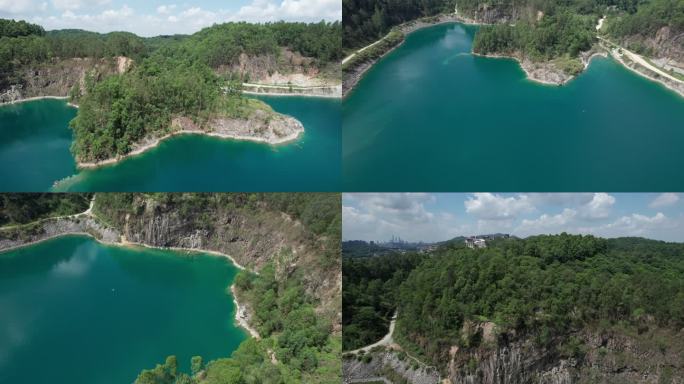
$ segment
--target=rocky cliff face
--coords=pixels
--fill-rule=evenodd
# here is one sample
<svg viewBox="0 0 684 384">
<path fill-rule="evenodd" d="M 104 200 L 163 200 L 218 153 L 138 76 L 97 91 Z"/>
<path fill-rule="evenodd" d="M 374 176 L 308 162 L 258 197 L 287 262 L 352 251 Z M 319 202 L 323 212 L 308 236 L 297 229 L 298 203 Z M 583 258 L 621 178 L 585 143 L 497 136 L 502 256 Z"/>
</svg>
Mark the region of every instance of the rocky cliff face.
<svg viewBox="0 0 684 384">
<path fill-rule="evenodd" d="M 440 375 L 436 370 L 419 365 L 406 357 L 400 358 L 396 352 L 386 351 L 375 352 L 369 353 L 370 358 L 362 359 L 358 359 L 355 357 L 348 357 L 343 359 L 343 375 L 345 383 L 388 380 L 393 383 L 402 380 L 414 384 L 438 384 L 440 381 Z"/>
<path fill-rule="evenodd" d="M 319 309 L 332 318 L 336 329 L 340 329 L 341 319 L 340 307 L 341 273 L 338 267 L 324 265 L 321 261 L 323 243 L 309 233 L 303 225 L 281 212 L 265 209 L 248 211 L 239 207 L 215 206 L 209 202 L 205 205 L 195 205 L 190 209 L 146 195 L 135 195 L 130 207 L 125 210 L 113 210 L 107 207 L 99 206 L 96 199 L 95 213 L 120 231 L 126 241 L 158 247 L 175 247 L 215 251 L 229 255 L 239 264 L 257 272 L 269 261 L 275 264 L 277 277 L 285 279 L 297 270 L 301 273 L 307 293 L 320 300 Z"/>
<path fill-rule="evenodd" d="M 218 68 L 218 72 L 222 74 L 238 73 L 248 78 L 249 82 L 263 84 L 279 85 L 290 84 L 303 87 L 332 85 L 330 81 L 321 76 L 322 69 L 317 66 L 314 59 L 303 56 L 297 52 L 293 52 L 286 48 L 282 48 L 279 56 L 273 55 L 250 56 L 246 54 L 241 54 L 237 62 Z"/>
<path fill-rule="evenodd" d="M 502 5 L 496 5 L 483 3 L 471 10 L 470 9 L 459 13 L 464 15 L 472 21 L 476 23 L 485 24 L 496 24 L 501 23 L 510 24 L 524 18 L 527 19 L 537 18 L 538 12 L 531 7 L 510 7 Z"/>
<path fill-rule="evenodd" d="M 652 52 L 655 58 L 666 58 L 674 63 L 681 68 L 684 68 L 684 33 L 677 33 L 666 25 L 658 30 L 654 36 L 646 38 L 638 35 L 628 37 L 622 40 L 623 45 L 628 48 L 633 45 L 639 45 L 643 46 L 648 50 Z"/>
<path fill-rule="evenodd" d="M 119 57 L 121 58 L 105 59 L 78 58 L 59 60 L 26 68 L 21 71 L 22 82 L 18 84 L 12 84 L 8 89 L 0 90 L 0 102 L 12 102 L 27 98 L 43 96 L 57 96 L 66 97 L 74 85 L 78 83 L 84 89 L 86 75 L 91 74 L 98 80 L 108 75 L 125 71 L 131 66 L 130 59 Z"/>
<path fill-rule="evenodd" d="M 55 237 L 70 234 L 87 234 L 104 243 L 117 243 L 120 239 L 120 233 L 116 229 L 109 227 L 98 220 L 88 215 L 83 214 L 69 217 L 42 220 L 34 224 L 7 229 L 0 230 L 0 251 L 3 251 L 22 246 L 28 244 L 45 240 Z"/>
<path fill-rule="evenodd" d="M 583 330 L 573 336 L 582 342 L 580 352 L 571 357 L 561 351 L 564 341 L 559 339 L 551 343 L 549 347 L 539 347 L 531 338 L 501 343 L 495 347 L 483 347 L 465 351 L 452 351 L 448 367 L 448 378 L 452 384 L 504 384 L 533 383 L 556 384 L 593 383 L 684 383 L 684 344 L 673 340 L 684 340 L 684 329 L 678 332 L 656 328 L 641 334 L 629 335 L 623 332 L 611 331 Z"/>
</svg>

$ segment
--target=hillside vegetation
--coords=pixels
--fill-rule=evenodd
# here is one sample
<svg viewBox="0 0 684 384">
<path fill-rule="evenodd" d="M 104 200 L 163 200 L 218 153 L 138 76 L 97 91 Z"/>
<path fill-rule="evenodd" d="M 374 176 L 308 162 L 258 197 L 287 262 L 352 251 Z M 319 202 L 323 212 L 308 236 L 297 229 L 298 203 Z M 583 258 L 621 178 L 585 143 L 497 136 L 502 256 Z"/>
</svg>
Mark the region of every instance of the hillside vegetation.
<svg viewBox="0 0 684 384">
<path fill-rule="evenodd" d="M 408 21 L 441 13 L 453 13 L 456 7 L 460 15 L 468 17 L 478 22 L 495 24 L 481 27 L 474 40 L 473 51 L 477 53 L 510 55 L 514 53 L 534 61 L 546 61 L 558 58 L 575 59 L 580 51 L 587 51 L 596 41 L 596 22 L 603 15 L 610 16 L 605 30 L 612 36 L 619 39 L 629 37 L 654 38 L 663 27 L 670 27 L 669 38 L 679 36 L 684 30 L 684 10 L 681 0 L 572 0 L 568 1 L 548 0 L 502 0 L 494 2 L 479 0 L 344 0 L 343 4 L 344 12 L 344 49 L 349 50 L 361 47 L 384 36 L 392 27 Z M 646 51 L 643 44 L 633 43 L 637 50 Z M 578 66 L 567 66 L 567 72 L 577 72 Z M 679 47 L 679 51 L 684 51 L 680 38 Z"/>
<path fill-rule="evenodd" d="M 0 226 L 9 225 L 19 225 L 28 223 L 50 217 L 71 215 L 81 213 L 87 210 L 90 204 L 91 194 L 49 193 L 5 193 L 0 196 Z"/>
<path fill-rule="evenodd" d="M 684 245 L 633 238 L 607 239 L 564 234 L 498 241 L 485 250 L 444 249 L 428 257 L 416 254 L 391 257 L 344 259 L 344 350 L 355 348 L 377 340 L 385 331 L 389 314 L 397 309 L 399 315 L 395 339 L 430 363 L 446 370 L 452 345 L 475 359 L 471 365 L 474 370 L 485 351 L 505 346 L 517 340 L 529 340 L 550 359 L 577 358 L 581 367 L 583 355 L 590 352 L 583 339 L 574 336 L 586 331 L 609 332 L 624 336 L 662 332 L 676 334 L 684 324 Z M 481 329 L 472 324 L 492 324 L 495 334 L 486 341 Z M 662 351 L 681 347 L 673 340 L 657 339 Z"/>
<path fill-rule="evenodd" d="M 193 372 L 178 372 L 176 358 L 171 356 L 162 364 L 140 373 L 137 384 L 223 383 L 340 383 L 341 336 L 339 330 L 339 285 L 335 285 L 340 266 L 339 252 L 341 217 L 340 194 L 277 193 L 271 194 L 138 194 L 114 193 L 97 195 L 94 210 L 99 218 L 115 228 L 126 229 L 125 235 L 132 241 L 141 241 L 164 246 L 177 245 L 180 238 L 202 233 L 204 248 L 227 252 L 253 271 L 240 271 L 234 282 L 240 302 L 250 307 L 250 325 L 258 330 L 261 340 L 248 339 L 229 357 L 204 363 L 199 356 L 192 361 Z M 155 228 L 162 222 L 169 223 L 167 227 Z"/>
</svg>

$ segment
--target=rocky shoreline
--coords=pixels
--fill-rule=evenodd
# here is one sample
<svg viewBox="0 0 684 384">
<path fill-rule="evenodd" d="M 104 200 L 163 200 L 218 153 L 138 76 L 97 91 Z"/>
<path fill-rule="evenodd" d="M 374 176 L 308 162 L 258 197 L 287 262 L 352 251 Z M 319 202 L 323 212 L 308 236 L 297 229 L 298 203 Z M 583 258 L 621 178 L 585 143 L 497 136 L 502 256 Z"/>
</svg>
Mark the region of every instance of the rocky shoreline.
<svg viewBox="0 0 684 384">
<path fill-rule="evenodd" d="M 493 54 L 484 54 L 474 53 L 472 55 L 490 58 L 498 58 L 513 59 L 518 63 L 525 73 L 528 80 L 543 84 L 561 86 L 575 78 L 578 75 L 571 75 L 566 73 L 561 69 L 556 67 L 552 61 L 540 62 L 535 62 L 523 57 L 518 54 L 507 55 Z M 592 50 L 580 53 L 580 59 L 584 67 L 582 71 L 586 70 L 591 60 L 596 56 L 608 57 L 607 52 L 596 52 Z"/>
<path fill-rule="evenodd" d="M 261 84 L 249 83 L 243 83 L 243 88 L 242 92 L 245 94 L 258 95 L 283 96 L 321 97 L 322 98 L 342 98 L 342 85 L 318 86 L 305 87 L 299 86 Z"/>
<path fill-rule="evenodd" d="M 529 80 L 543 84 L 560 86 L 574 79 L 577 75 L 568 74 L 556 66 L 553 60 L 542 62 L 535 62 L 519 54 L 481 54 L 472 52 L 473 55 L 492 58 L 509 58 L 517 61 Z M 660 83 L 684 97 L 684 83 L 676 82 L 659 75 L 636 63 L 627 61 L 610 49 L 597 42 L 589 51 L 580 53 L 580 59 L 584 67 L 582 71 L 586 70 L 592 58 L 596 56 L 606 57 L 610 56 L 623 65 L 634 72 L 651 80 Z M 423 28 L 440 24 L 453 22 L 474 25 L 484 25 L 491 24 L 492 20 L 488 16 L 477 20 L 454 14 L 443 15 L 428 17 L 402 24 L 394 28 L 405 36 L 413 32 Z M 399 43 L 391 47 L 376 58 L 358 63 L 353 62 L 354 58 L 350 58 L 351 63 L 345 72 L 343 84 L 343 98 L 349 94 L 372 66 L 403 43 L 403 39 Z M 386 40 L 389 34 L 379 41 Z"/>
<path fill-rule="evenodd" d="M 304 133 L 304 128 L 301 122 L 292 117 L 263 111 L 257 110 L 254 116 L 248 119 L 215 118 L 208 125 L 209 129 L 202 129 L 189 118 L 181 117 L 172 120 L 172 132 L 160 137 L 152 137 L 135 144 L 133 150 L 125 155 L 93 162 L 83 161 L 77 158 L 77 168 L 82 169 L 95 168 L 115 164 L 127 158 L 139 155 L 158 146 L 162 141 L 178 135 L 189 134 L 203 135 L 227 139 L 260 142 L 272 145 L 284 144 L 295 140 Z"/>
</svg>

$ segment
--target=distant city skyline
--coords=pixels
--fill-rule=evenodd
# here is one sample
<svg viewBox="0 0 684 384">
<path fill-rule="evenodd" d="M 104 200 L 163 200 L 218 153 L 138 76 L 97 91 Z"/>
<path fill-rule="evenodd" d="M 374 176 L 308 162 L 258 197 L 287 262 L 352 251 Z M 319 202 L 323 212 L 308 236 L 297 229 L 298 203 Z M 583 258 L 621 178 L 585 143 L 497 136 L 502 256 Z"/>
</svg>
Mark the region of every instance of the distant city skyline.
<svg viewBox="0 0 684 384">
<path fill-rule="evenodd" d="M 330 21 L 341 20 L 342 13 L 340 0 L 233 0 L 229 1 L 209 0 L 200 0 L 188 2 L 178 2 L 163 0 L 140 1 L 108 0 L 0 0 L 0 18 L 23 20 L 43 26 L 46 30 L 63 29 L 82 29 L 103 33 L 115 31 L 129 31 L 145 37 L 176 34 L 190 34 L 217 23 L 233 21 L 263 22 L 284 20 L 289 21 L 316 22 L 323 20 Z"/>
<path fill-rule="evenodd" d="M 387 241 L 395 235 L 409 242 L 438 242 L 456 237 L 502 233 L 523 237 L 540 234 L 554 234 L 564 232 L 576 234 L 591 234 L 603 237 L 639 236 L 658 240 L 684 242 L 684 205 L 681 194 L 671 193 L 638 193 L 633 194 L 613 193 L 570 193 L 548 194 L 530 193 L 526 194 L 508 193 L 501 194 L 483 193 L 426 194 L 422 193 L 368 194 L 344 193 L 343 198 L 343 240 Z"/>
</svg>

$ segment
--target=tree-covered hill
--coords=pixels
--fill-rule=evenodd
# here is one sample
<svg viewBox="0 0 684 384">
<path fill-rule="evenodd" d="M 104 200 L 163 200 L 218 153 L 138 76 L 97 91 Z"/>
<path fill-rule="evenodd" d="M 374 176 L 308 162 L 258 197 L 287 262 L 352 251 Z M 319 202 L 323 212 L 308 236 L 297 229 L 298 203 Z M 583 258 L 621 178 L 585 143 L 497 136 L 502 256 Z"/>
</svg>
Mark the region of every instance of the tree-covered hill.
<svg viewBox="0 0 684 384">
<path fill-rule="evenodd" d="M 391 257 L 343 260 L 343 302 L 345 310 L 344 349 L 351 349 L 374 342 L 385 333 L 389 314 L 396 310 L 399 314 L 395 336 L 407 348 L 446 371 L 452 346 L 458 346 L 459 353 L 476 358 L 519 341 L 530 341 L 549 361 L 574 356 L 581 364 L 585 352 L 593 359 L 592 349 L 580 335 L 608 333 L 637 339 L 658 333 L 676 334 L 684 325 L 684 244 L 660 242 L 637 238 L 603 239 L 594 236 L 552 235 L 523 239 L 507 239 L 485 249 L 442 250 L 427 257 L 418 255 L 404 256 L 395 263 Z M 662 349 L 676 354 L 682 346 L 672 340 L 658 339 Z M 492 339 L 484 343 L 482 329 L 472 324 L 492 324 L 495 333 Z M 657 348 L 644 346 L 635 341 L 640 348 L 655 348 L 648 353 L 660 353 Z M 479 361 L 474 361 L 470 366 L 474 370 Z M 415 262 L 404 262 L 407 257 Z"/>
</svg>

